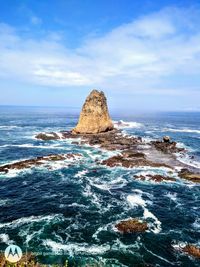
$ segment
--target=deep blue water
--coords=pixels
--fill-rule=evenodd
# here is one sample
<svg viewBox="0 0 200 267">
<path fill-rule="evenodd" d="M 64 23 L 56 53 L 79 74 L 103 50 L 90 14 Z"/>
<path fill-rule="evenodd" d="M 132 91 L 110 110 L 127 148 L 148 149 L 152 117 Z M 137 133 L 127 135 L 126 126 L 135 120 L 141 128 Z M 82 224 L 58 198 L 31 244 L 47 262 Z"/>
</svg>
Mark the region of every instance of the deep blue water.
<svg viewBox="0 0 200 267">
<path fill-rule="evenodd" d="M 53 153 L 65 153 L 78 152 L 84 155 L 83 159 L 70 164 L 63 162 L 51 166 L 22 171 L 0 176 L 0 248 L 3 252 L 9 243 L 15 243 L 25 250 L 32 251 L 39 254 L 47 252 L 48 256 L 39 258 L 45 263 L 62 263 L 68 258 L 70 266 L 85 266 L 92 263 L 100 263 L 95 266 L 144 266 L 149 263 L 155 266 L 200 266 L 200 262 L 177 251 L 175 247 L 184 242 L 200 245 L 200 185 L 192 184 L 179 179 L 174 183 L 157 183 L 137 181 L 133 178 L 135 174 L 151 172 L 164 174 L 167 169 L 151 169 L 147 168 L 130 169 L 116 168 L 112 169 L 97 165 L 94 160 L 109 157 L 113 152 L 106 152 L 96 148 L 74 145 L 68 140 L 50 141 L 46 142 L 37 140 L 33 137 L 38 133 L 42 132 L 68 130 L 74 127 L 78 118 L 78 111 L 73 109 L 0 107 L 0 165 L 11 162 Z M 183 157 L 182 161 L 200 168 L 200 113 L 158 113 L 154 114 L 148 114 L 112 115 L 113 120 L 123 120 L 130 123 L 130 127 L 123 130 L 127 133 L 141 136 L 147 139 L 160 138 L 164 135 L 169 135 L 182 146 L 188 148 L 188 154 L 195 158 Z M 122 235 L 113 228 L 118 221 L 135 217 L 147 220 L 150 228 L 147 233 Z"/>
</svg>

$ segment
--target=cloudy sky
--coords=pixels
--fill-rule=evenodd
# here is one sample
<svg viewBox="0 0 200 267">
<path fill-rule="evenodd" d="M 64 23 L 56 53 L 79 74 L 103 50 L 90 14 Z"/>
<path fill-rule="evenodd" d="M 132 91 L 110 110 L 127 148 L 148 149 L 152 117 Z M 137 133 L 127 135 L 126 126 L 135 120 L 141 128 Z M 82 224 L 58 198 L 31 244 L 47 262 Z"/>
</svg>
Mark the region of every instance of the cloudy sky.
<svg viewBox="0 0 200 267">
<path fill-rule="evenodd" d="M 34 1 L 0 0 L 0 105 L 72 106 L 80 107 L 90 90 L 94 88 L 102 90 L 106 93 L 111 109 L 132 110 L 178 110 L 191 111 L 200 109 L 200 8 L 199 1 L 185 0 L 168 1 L 164 0 L 142 0 L 138 1 L 128 0 L 46 0 Z"/>
</svg>

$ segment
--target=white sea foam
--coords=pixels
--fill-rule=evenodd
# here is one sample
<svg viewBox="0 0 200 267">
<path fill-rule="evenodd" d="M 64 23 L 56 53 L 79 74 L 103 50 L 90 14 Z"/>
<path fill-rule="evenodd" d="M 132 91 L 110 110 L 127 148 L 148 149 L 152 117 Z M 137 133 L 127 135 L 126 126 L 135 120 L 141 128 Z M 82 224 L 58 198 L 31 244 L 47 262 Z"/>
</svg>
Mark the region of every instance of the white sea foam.
<svg viewBox="0 0 200 267">
<path fill-rule="evenodd" d="M 166 194 L 164 195 L 173 201 L 176 202 L 177 200 L 177 193 L 173 193 L 169 192 Z"/>
<path fill-rule="evenodd" d="M 86 243 L 66 243 L 68 244 L 59 243 L 49 239 L 45 240 L 44 239 L 43 244 L 48 247 L 49 247 L 54 251 L 56 252 L 61 251 L 67 251 L 70 255 L 71 256 L 79 254 L 97 255 L 101 255 L 107 252 L 110 248 L 110 246 L 108 245 L 101 245 L 103 246 L 97 245 L 89 245 Z"/>
<path fill-rule="evenodd" d="M 22 170 L 12 169 L 10 169 L 8 173 L 0 173 L 0 176 L 6 176 L 8 178 L 13 178 L 17 176 L 17 174 L 18 176 L 21 171 L 22 173 Z M 24 169 L 23 171 L 25 171 Z"/>
<path fill-rule="evenodd" d="M 83 171 L 78 171 L 78 173 L 73 176 L 76 178 L 81 178 L 86 174 L 88 173 L 88 170 L 81 170 Z"/>
<path fill-rule="evenodd" d="M 193 224 L 192 225 L 196 230 L 200 231 L 200 218 L 197 218 Z"/>
<path fill-rule="evenodd" d="M 191 157 L 187 154 L 177 153 L 176 155 L 178 160 L 183 163 L 190 166 L 197 168 L 200 168 L 200 162 L 198 161 L 196 161 L 190 158 Z"/>
<path fill-rule="evenodd" d="M 19 219 L 10 222 L 4 223 L 0 223 L 0 228 L 15 228 L 23 225 L 26 224 L 44 221 L 50 221 L 56 219 L 62 220 L 63 218 L 63 216 L 59 214 L 52 214 L 54 215 L 41 216 L 37 216 L 23 217 Z"/>
<path fill-rule="evenodd" d="M 137 194 L 127 196 L 127 200 L 132 207 L 134 207 L 141 206 L 143 209 L 143 218 L 146 219 L 151 219 L 149 220 L 148 221 L 148 226 L 150 230 L 151 231 L 155 233 L 155 234 L 159 233 L 162 229 L 161 228 L 161 223 L 155 215 L 147 209 L 147 202 L 144 201 L 142 197 L 142 192 L 140 189 L 137 193 Z M 150 221 L 153 220 L 153 222 Z"/>
<path fill-rule="evenodd" d="M 2 125 L 1 127 L 0 125 L 0 131 L 1 129 L 4 130 L 9 130 L 17 128 L 22 128 L 20 126 L 10 125 L 11 126 L 6 126 Z"/>
<path fill-rule="evenodd" d="M 129 122 L 121 120 L 117 121 L 113 121 L 115 127 L 118 128 L 122 129 L 123 128 L 139 128 L 143 127 L 143 124 L 142 123 L 134 122 Z"/>
<path fill-rule="evenodd" d="M 4 206 L 9 203 L 9 199 L 0 199 L 0 206 Z"/>
<path fill-rule="evenodd" d="M 160 232 L 162 230 L 161 227 L 161 223 L 155 215 L 146 208 L 144 208 L 144 211 L 143 218 L 146 219 L 150 218 L 153 219 L 154 222 L 152 223 L 148 222 L 148 227 L 149 225 L 150 230 L 156 234 Z"/>
<path fill-rule="evenodd" d="M 9 235 L 7 234 L 0 234 L 0 238 L 1 242 L 6 243 L 4 244 L 9 244 L 10 242 Z"/>
<path fill-rule="evenodd" d="M 200 130 L 198 129 L 192 129 L 186 128 L 178 129 L 170 128 L 167 128 L 163 129 L 163 131 L 176 132 L 180 132 L 191 133 L 195 133 L 200 134 Z"/>
<path fill-rule="evenodd" d="M 48 149 L 64 149 L 64 147 L 63 146 L 59 146 L 59 144 L 53 144 L 44 146 L 46 145 L 36 145 L 29 143 L 26 144 L 21 144 L 17 145 L 13 144 L 7 144 L 0 146 L 0 148 L 9 147 L 16 147 L 21 148 L 19 147 L 26 148 L 33 148 Z"/>
<path fill-rule="evenodd" d="M 141 206 L 144 207 L 146 206 L 146 203 L 142 198 L 140 194 L 136 194 L 134 195 L 128 195 L 127 198 L 128 203 L 133 207 Z"/>
<path fill-rule="evenodd" d="M 172 243 L 172 247 L 176 250 L 178 251 L 182 251 L 182 247 L 183 248 L 188 244 L 185 242 L 179 242 L 181 241 L 177 242 L 175 239 Z"/>
</svg>

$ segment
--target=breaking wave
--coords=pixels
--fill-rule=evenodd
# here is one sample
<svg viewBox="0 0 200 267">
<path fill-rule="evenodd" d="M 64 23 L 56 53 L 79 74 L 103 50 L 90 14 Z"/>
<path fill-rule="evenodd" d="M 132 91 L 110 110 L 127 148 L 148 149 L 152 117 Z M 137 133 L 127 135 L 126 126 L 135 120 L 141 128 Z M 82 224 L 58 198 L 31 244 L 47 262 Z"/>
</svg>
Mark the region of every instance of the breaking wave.
<svg viewBox="0 0 200 267">
<path fill-rule="evenodd" d="M 56 252 L 61 250 L 64 251 L 68 252 L 70 256 L 77 255 L 77 254 L 92 255 L 101 255 L 108 251 L 109 251 L 110 247 L 109 245 L 90 245 L 86 243 L 68 243 L 66 244 L 58 243 L 49 239 L 43 241 L 44 246 L 49 247 L 54 251 Z"/>
<path fill-rule="evenodd" d="M 117 121 L 113 121 L 115 127 L 118 128 L 122 129 L 125 128 L 140 128 L 144 126 L 142 123 L 134 122 L 129 122 L 121 120 Z"/>
<path fill-rule="evenodd" d="M 196 129 L 192 129 L 186 128 L 179 129 L 169 128 L 165 128 L 164 131 L 175 132 L 181 132 L 185 133 L 183 132 L 188 133 L 195 133 L 200 134 L 200 130 Z"/>
</svg>

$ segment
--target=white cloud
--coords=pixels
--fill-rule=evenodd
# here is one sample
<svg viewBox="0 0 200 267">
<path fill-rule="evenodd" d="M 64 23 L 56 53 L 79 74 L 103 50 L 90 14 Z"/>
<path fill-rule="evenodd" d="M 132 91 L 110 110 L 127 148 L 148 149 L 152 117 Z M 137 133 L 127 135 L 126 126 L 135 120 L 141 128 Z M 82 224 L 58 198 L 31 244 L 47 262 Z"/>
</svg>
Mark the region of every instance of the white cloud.
<svg viewBox="0 0 200 267">
<path fill-rule="evenodd" d="M 162 84 L 167 80 L 180 79 L 181 75 L 196 75 L 200 74 L 200 33 L 199 24 L 200 20 L 199 11 L 172 8 L 168 8 L 156 13 L 136 19 L 130 23 L 119 26 L 101 37 L 94 37 L 85 41 L 81 46 L 75 49 L 70 49 L 64 45 L 61 37 L 57 33 L 48 34 L 43 40 L 29 39 L 24 37 L 13 28 L 4 24 L 0 24 L 0 76 L 9 79 L 10 78 L 34 84 L 50 86 L 79 86 L 98 87 L 114 89 L 117 88 L 129 90 L 150 90 L 155 91 L 155 88 L 164 88 L 163 91 L 167 93 L 167 89 Z M 36 23 L 41 22 L 35 17 L 32 22 Z M 181 89 L 177 86 L 170 89 L 169 93 L 176 88 Z M 199 86 L 199 84 L 195 84 L 195 88 Z"/>
<path fill-rule="evenodd" d="M 38 25 L 42 23 L 42 19 L 38 17 L 33 15 L 34 16 L 31 16 L 30 20 L 33 25 Z"/>
</svg>

